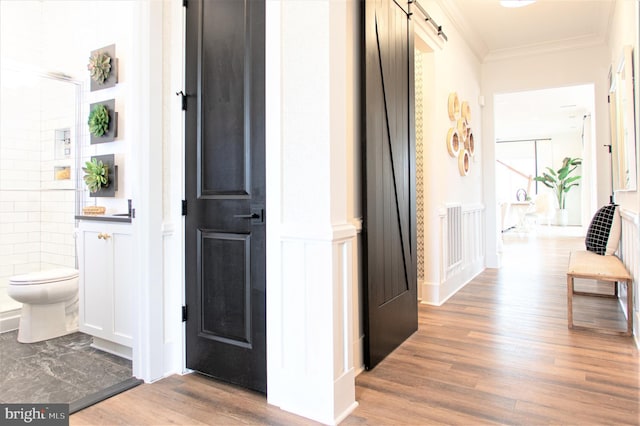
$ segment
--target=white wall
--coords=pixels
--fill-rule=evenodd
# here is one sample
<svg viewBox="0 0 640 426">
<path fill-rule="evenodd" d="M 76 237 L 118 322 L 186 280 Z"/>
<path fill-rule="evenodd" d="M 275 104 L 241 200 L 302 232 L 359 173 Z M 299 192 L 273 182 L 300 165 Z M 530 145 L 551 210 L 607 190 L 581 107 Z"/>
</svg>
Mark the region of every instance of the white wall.
<svg viewBox="0 0 640 426">
<path fill-rule="evenodd" d="M 348 199 L 350 191 L 355 197 L 355 187 L 346 185 L 355 174 L 354 166 L 346 164 L 349 153 L 353 153 L 354 122 L 347 121 L 354 113 L 353 62 L 347 60 L 357 33 L 353 26 L 354 14 L 358 5 L 355 1 L 339 2 L 326 0 L 313 2 L 266 2 L 266 97 L 267 103 L 266 140 L 267 232 L 267 350 L 268 401 L 286 410 L 329 424 L 337 423 L 356 407 L 353 356 L 354 318 L 353 305 L 354 250 L 357 235 L 351 214 L 356 214 L 354 201 Z"/>
<path fill-rule="evenodd" d="M 424 247 L 418 249 L 424 250 L 424 278 L 419 284 L 423 303 L 441 304 L 484 268 L 484 255 L 467 259 L 463 269 L 447 272 L 444 265 L 446 257 L 442 247 L 447 245 L 446 236 L 442 234 L 442 214 L 448 204 L 461 204 L 466 212 L 482 210 L 483 190 L 482 148 L 483 144 L 483 110 L 479 103 L 481 76 L 481 65 L 455 28 L 436 2 L 427 2 L 425 7 L 436 22 L 444 28 L 448 41 L 444 41 L 435 35 L 433 28 L 416 14 L 416 47 L 424 52 L 419 55 L 423 72 L 421 86 L 424 90 L 422 110 L 424 201 Z M 450 120 L 448 113 L 448 94 L 456 92 L 461 102 L 468 101 L 471 109 L 470 126 L 474 134 L 475 154 L 471 159 L 470 170 L 467 176 L 460 175 L 457 158 L 453 158 L 449 155 L 446 142 L 449 129 L 456 124 Z M 471 244 L 478 239 L 483 240 L 484 227 L 471 224 L 465 228 L 464 244 Z"/>
<path fill-rule="evenodd" d="M 618 65 L 624 45 L 631 45 L 634 50 L 635 107 L 636 145 L 636 176 L 638 176 L 638 170 L 640 150 L 638 146 L 640 115 L 640 86 L 638 78 L 639 54 L 638 38 L 639 32 L 639 2 L 633 2 L 617 0 L 608 45 L 608 59 L 611 64 Z M 624 222 L 621 250 L 621 256 L 627 267 L 634 277 L 634 320 L 634 333 L 636 340 L 636 344 L 640 346 L 638 338 L 640 331 L 640 302 L 638 278 L 638 264 L 640 245 L 638 240 L 640 236 L 639 228 L 640 196 L 638 191 L 616 191 L 615 200 L 622 208 Z M 640 181 L 636 184 L 640 189 Z"/>
<path fill-rule="evenodd" d="M 638 95 L 640 92 L 637 76 L 639 75 L 638 70 L 639 59 L 638 42 L 638 2 L 633 2 L 618 0 L 615 4 L 615 9 L 611 27 L 612 31 L 610 35 L 608 46 L 608 64 L 612 64 L 614 72 L 621 59 L 624 46 L 631 45 L 634 49 L 634 71 L 635 75 L 636 125 L 636 142 L 638 139 L 638 127 L 640 112 L 638 106 Z M 617 191 L 615 195 L 615 200 L 621 207 L 637 213 L 640 206 L 640 197 L 637 191 Z M 636 159 L 640 154 L 640 150 L 638 150 L 636 145 Z M 636 160 L 636 170 L 640 163 Z M 640 187 L 640 182 L 637 182 L 637 186 Z"/>
</svg>

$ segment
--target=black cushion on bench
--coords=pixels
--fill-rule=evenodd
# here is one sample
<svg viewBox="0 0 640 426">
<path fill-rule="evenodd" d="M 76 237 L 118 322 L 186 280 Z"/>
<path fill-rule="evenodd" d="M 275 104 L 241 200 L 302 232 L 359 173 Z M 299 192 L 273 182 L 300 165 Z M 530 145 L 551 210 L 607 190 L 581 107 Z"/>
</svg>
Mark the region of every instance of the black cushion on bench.
<svg viewBox="0 0 640 426">
<path fill-rule="evenodd" d="M 594 216 L 588 229 L 585 240 L 586 249 L 601 255 L 613 255 L 617 250 L 619 242 L 621 228 L 619 210 L 619 206 L 615 204 L 610 204 L 599 209 Z"/>
</svg>

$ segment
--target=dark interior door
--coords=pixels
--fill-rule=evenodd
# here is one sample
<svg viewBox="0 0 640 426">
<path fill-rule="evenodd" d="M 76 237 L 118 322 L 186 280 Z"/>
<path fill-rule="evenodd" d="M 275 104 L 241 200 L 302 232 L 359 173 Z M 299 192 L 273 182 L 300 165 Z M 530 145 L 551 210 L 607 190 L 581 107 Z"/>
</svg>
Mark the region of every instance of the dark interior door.
<svg viewBox="0 0 640 426">
<path fill-rule="evenodd" d="M 185 236 L 186 300 L 188 313 L 186 327 L 186 367 L 255 390 L 266 392 L 265 216 L 264 121 L 265 110 L 264 89 L 264 0 L 189 0 L 186 12 L 186 82 L 187 108 L 185 120 L 186 159 L 185 190 L 187 205 Z"/>
<path fill-rule="evenodd" d="M 365 342 L 364 355 L 366 368 L 371 369 L 399 345 L 417 329 L 417 287 L 415 219 L 415 147 L 413 79 L 413 30 L 407 9 L 390 0 L 366 0 L 364 4 L 363 115 L 365 131 L 364 156 L 364 226 L 363 230 L 364 248 L 364 310 Z"/>
</svg>

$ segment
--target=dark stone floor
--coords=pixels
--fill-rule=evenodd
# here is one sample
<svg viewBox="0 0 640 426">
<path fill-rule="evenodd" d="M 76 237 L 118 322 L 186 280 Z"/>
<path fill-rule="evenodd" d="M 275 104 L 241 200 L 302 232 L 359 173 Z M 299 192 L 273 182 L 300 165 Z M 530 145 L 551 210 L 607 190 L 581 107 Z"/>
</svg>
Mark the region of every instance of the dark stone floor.
<svg viewBox="0 0 640 426">
<path fill-rule="evenodd" d="M 131 361 L 119 357 L 90 347 L 92 337 L 80 332 L 38 343 L 24 344 L 17 342 L 17 331 L 0 334 L 0 403 L 71 403 L 103 390 L 131 378 L 132 374 Z"/>
</svg>

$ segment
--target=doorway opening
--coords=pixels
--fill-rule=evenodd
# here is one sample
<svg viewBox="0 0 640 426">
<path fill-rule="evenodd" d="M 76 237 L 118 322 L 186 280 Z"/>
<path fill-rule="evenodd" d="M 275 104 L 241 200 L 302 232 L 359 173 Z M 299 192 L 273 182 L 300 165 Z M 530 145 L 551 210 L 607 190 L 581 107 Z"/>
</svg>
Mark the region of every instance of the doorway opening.
<svg viewBox="0 0 640 426">
<path fill-rule="evenodd" d="M 502 235 L 518 233 L 530 235 L 543 234 L 575 236 L 583 236 L 595 204 L 595 147 L 591 137 L 594 133 L 594 84 L 581 85 L 495 95 L 495 107 L 496 197 L 499 207 L 499 224 Z M 558 213 L 559 205 L 557 193 L 534 178 L 543 174 L 557 172 L 567 158 L 582 158 L 582 164 L 575 169 L 572 176 L 580 176 L 575 186 L 565 193 L 568 219 L 564 224 Z"/>
</svg>

